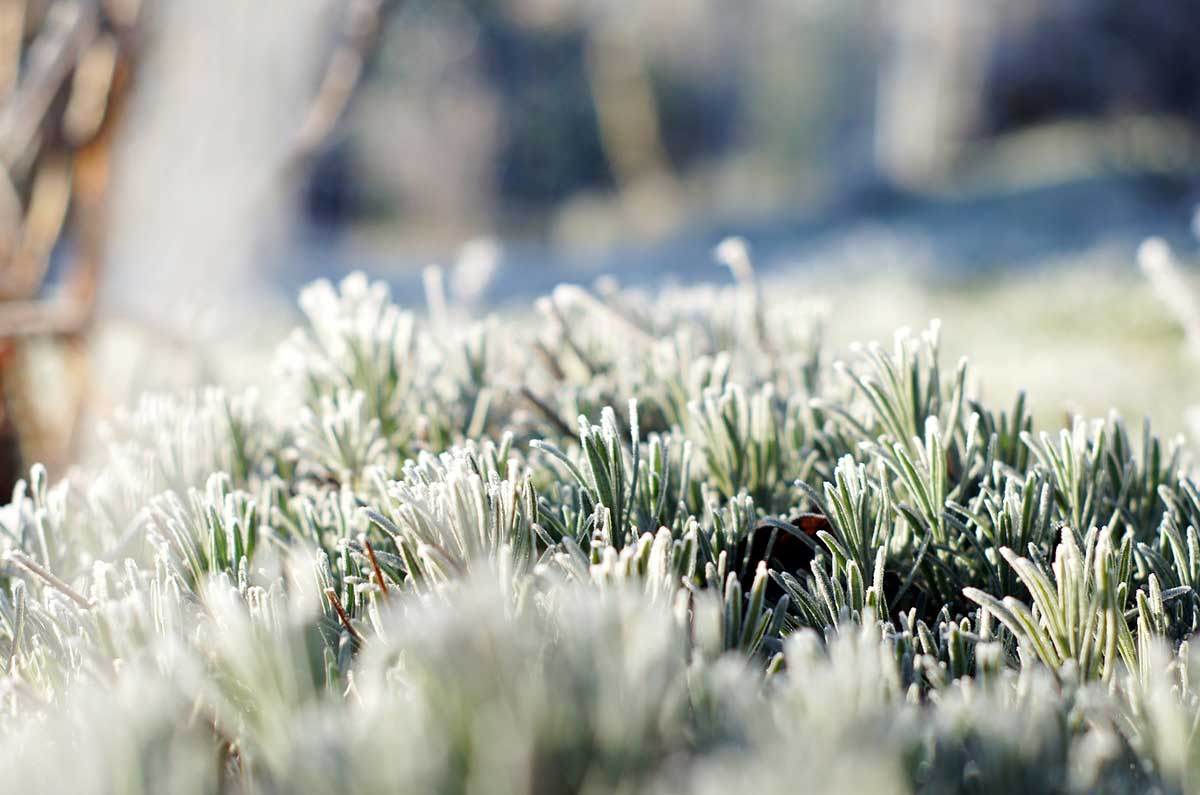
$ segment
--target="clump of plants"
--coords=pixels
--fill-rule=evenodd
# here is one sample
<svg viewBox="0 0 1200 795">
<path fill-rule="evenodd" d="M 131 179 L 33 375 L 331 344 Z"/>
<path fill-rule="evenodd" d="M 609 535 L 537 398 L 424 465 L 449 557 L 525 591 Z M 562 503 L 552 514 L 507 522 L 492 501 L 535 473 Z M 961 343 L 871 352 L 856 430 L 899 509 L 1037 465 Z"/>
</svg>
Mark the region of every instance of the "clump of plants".
<svg viewBox="0 0 1200 795">
<path fill-rule="evenodd" d="M 1200 484 L 1190 476 L 1179 442 L 1128 429 L 1121 417 L 1075 418 L 1063 429 L 1034 429 L 1024 394 L 1001 408 L 980 401 L 967 362 L 943 362 L 938 327 L 840 353 L 825 350 L 815 315 L 771 302 L 736 245 L 727 247 L 739 284 L 658 293 L 559 288 L 529 313 L 476 319 L 439 294 L 429 315 L 403 310 L 361 275 L 309 287 L 300 299 L 307 321 L 279 348 L 276 370 L 252 392 L 153 397 L 112 423 L 103 460 L 55 484 L 36 466 L 0 513 L 0 726 L 5 782 L 20 792 L 774 792 L 779 790 L 961 792 L 1190 791 L 1200 766 L 1200 653 L 1189 640 L 1200 627 Z"/>
</svg>

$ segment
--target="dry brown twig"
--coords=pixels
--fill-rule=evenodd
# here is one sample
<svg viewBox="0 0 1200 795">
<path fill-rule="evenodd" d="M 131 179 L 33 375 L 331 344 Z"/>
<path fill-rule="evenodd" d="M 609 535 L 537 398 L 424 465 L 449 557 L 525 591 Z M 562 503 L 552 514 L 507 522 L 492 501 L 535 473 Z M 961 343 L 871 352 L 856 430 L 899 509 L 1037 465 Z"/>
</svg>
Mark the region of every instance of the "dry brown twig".
<svg viewBox="0 0 1200 795">
<path fill-rule="evenodd" d="M 380 587 L 382 593 L 385 599 L 389 597 L 389 590 L 387 585 L 381 568 L 378 562 L 376 554 L 368 539 L 364 535 L 362 538 L 362 543 L 366 551 L 376 579 Z"/>
<path fill-rule="evenodd" d="M 337 595 L 336 591 L 332 588 L 326 588 L 325 593 L 336 613 L 341 623 L 355 641 L 361 644 L 365 640 L 361 633 L 353 626 L 350 619 Z"/>
</svg>

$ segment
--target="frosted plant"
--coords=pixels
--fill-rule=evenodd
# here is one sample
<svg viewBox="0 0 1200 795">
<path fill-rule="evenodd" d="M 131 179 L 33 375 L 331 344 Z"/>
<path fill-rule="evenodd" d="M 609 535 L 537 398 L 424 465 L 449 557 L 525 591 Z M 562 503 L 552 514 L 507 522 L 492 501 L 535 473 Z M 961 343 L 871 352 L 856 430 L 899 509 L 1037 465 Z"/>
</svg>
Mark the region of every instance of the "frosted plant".
<svg viewBox="0 0 1200 795">
<path fill-rule="evenodd" d="M 9 785 L 27 792 L 132 793 L 143 795 L 166 791 L 177 793 L 210 793 L 219 787 L 222 772 L 214 760 L 215 735 L 194 717 L 193 695 L 148 672 L 136 661 L 105 687 L 80 688 L 68 704 L 44 721 L 25 721 L 22 733 L 7 733 L 0 756 L 7 772 Z"/>
<path fill-rule="evenodd" d="M 629 413 L 631 448 L 627 453 L 618 427 L 615 413 L 609 407 L 603 411 L 600 425 L 591 425 L 585 416 L 579 416 L 579 444 L 582 452 L 578 465 L 552 443 L 543 440 L 535 441 L 533 446 L 548 453 L 563 465 L 581 490 L 584 500 L 582 507 L 585 513 L 590 512 L 593 518 L 592 534 L 597 543 L 610 545 L 618 549 L 633 541 L 637 534 L 635 508 L 638 477 L 640 436 L 636 401 L 630 401 Z"/>
<path fill-rule="evenodd" d="M 1200 491 L 1176 440 L 1130 431 L 1118 415 L 1037 431 L 1025 396 L 996 409 L 968 385 L 966 362 L 943 372 L 938 329 L 856 349 L 839 365 L 809 323 L 774 325 L 792 306 L 760 283 L 745 249 L 728 243 L 719 254 L 735 270 L 735 287 L 643 291 L 561 288 L 539 304 L 543 314 L 474 317 L 429 274 L 429 316 L 399 308 L 361 275 L 305 291 L 306 326 L 279 348 L 282 378 L 249 392 L 152 397 L 113 424 L 97 460 L 55 484 L 36 466 L 0 511 L 0 754 L 9 787 L 23 791 L 790 792 L 800 788 L 881 792 L 1187 792 L 1198 770 L 1195 633 L 1200 608 Z"/>
<path fill-rule="evenodd" d="M 1197 303 L 1192 289 L 1179 271 L 1178 266 L 1168 244 L 1160 238 L 1150 238 L 1142 243 L 1137 252 L 1137 261 L 1159 300 L 1163 303 L 1182 327 L 1191 353 L 1200 358 L 1200 307 Z"/>
<path fill-rule="evenodd" d="M 216 387 L 184 395 L 155 394 L 144 396 L 133 411 L 119 411 L 113 421 L 99 429 L 109 464 L 103 473 L 115 487 L 128 492 L 127 501 L 142 503 L 150 497 L 166 489 L 181 490 L 202 486 L 210 474 L 217 471 L 227 472 L 243 484 L 269 466 L 275 435 L 260 414 L 258 390 L 252 388 L 234 396 Z"/>
<path fill-rule="evenodd" d="M 308 321 L 307 329 L 297 329 L 280 348 L 277 359 L 278 368 L 300 401 L 315 414 L 322 413 L 322 401 L 345 401 L 344 395 L 360 393 L 364 423 L 378 422 L 378 433 L 389 445 L 405 451 L 411 443 L 417 398 L 414 392 L 420 370 L 414 317 L 390 302 L 387 287 L 382 282 L 370 283 L 360 272 L 344 278 L 337 290 L 327 281 L 318 281 L 301 292 L 300 304 Z"/>
<path fill-rule="evenodd" d="M 1187 644 L 1177 650 L 1170 649 L 1162 640 L 1157 640 L 1140 649 L 1138 669 L 1126 671 L 1119 681 L 1120 696 L 1115 705 L 1118 720 L 1129 729 L 1134 749 L 1152 762 L 1156 773 L 1176 789 L 1184 790 L 1200 769 L 1200 694 L 1197 690 L 1196 677 L 1200 663 L 1195 651 Z"/>
<path fill-rule="evenodd" d="M 690 404 L 693 422 L 698 432 L 697 443 L 717 488 L 725 497 L 732 497 L 745 489 L 762 505 L 772 504 L 777 485 L 788 483 L 783 471 L 781 438 L 784 408 L 777 403 L 772 387 L 767 386 L 748 399 L 741 386 L 729 384 L 721 390 L 709 387 L 701 400 Z"/>
<path fill-rule="evenodd" d="M 989 610 L 1020 639 L 1023 651 L 1035 655 L 1053 671 L 1058 672 L 1071 665 L 1070 676 L 1112 678 L 1120 657 L 1128 667 L 1135 667 L 1137 654 L 1125 614 L 1128 603 L 1132 560 L 1132 533 L 1127 533 L 1115 548 L 1108 533 L 1095 528 L 1080 542 L 1071 528 L 1065 527 L 1050 571 L 1008 549 L 1000 550 L 1030 591 L 1034 605 L 1033 610 L 1009 595 L 1002 602 L 978 589 L 967 589 L 967 596 Z M 1182 587 L 1164 595 L 1153 573 L 1148 578 L 1148 596 L 1139 590 L 1136 601 L 1145 618 L 1139 625 L 1139 636 L 1166 630 L 1165 600 L 1187 595 L 1191 589 Z"/>
<path fill-rule="evenodd" d="M 341 391 L 333 396 L 322 396 L 314 408 L 301 408 L 292 431 L 292 449 L 287 453 L 294 462 L 298 476 L 310 476 L 336 483 L 359 484 L 368 467 L 380 466 L 393 471 L 396 466 L 396 454 L 383 434 L 381 421 L 369 414 L 364 393 L 357 391 Z"/>
<path fill-rule="evenodd" d="M 1160 238 L 1150 238 L 1142 243 L 1137 252 L 1138 265 L 1149 281 L 1156 297 L 1168 310 L 1183 330 L 1189 353 L 1195 358 L 1200 358 L 1200 307 L 1195 296 L 1194 289 L 1183 276 L 1168 244 Z M 1186 414 L 1193 436 L 1200 437 L 1200 406 L 1192 406 Z"/>
<path fill-rule="evenodd" d="M 252 497 L 246 493 L 232 491 L 229 476 L 219 472 L 211 475 L 204 491 L 192 489 L 184 496 L 170 491 L 151 500 L 146 519 L 147 540 L 157 549 L 159 559 L 193 589 L 198 588 L 208 574 L 222 572 L 234 578 L 245 578 L 248 562 L 253 558 L 264 516 Z"/>
<path fill-rule="evenodd" d="M 488 441 L 482 454 L 471 448 L 459 448 L 435 457 L 425 452 L 405 465 L 401 480 L 385 483 L 380 472 L 376 472 L 377 488 L 383 500 L 382 511 L 367 509 L 368 518 L 392 540 L 402 559 L 406 578 L 421 587 L 466 575 L 483 558 L 495 563 L 503 551 L 512 556 L 511 563 L 524 570 L 532 565 L 540 543 L 535 528 L 538 519 L 537 500 L 530 472 L 521 472 L 515 460 L 498 461 L 495 446 Z M 496 466 L 501 466 L 508 477 L 503 479 Z M 491 467 L 481 463 L 490 459 Z"/>
</svg>

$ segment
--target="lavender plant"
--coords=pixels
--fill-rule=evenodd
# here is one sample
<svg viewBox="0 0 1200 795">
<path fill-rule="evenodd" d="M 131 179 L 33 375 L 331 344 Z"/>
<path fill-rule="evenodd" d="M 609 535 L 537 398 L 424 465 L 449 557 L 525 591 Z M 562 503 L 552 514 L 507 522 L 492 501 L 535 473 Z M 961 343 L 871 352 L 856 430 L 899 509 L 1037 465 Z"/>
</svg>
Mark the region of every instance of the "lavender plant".
<svg viewBox="0 0 1200 795">
<path fill-rule="evenodd" d="M 1200 772 L 1196 644 L 1200 572 L 1200 491 L 1179 444 L 1155 438 L 1148 423 L 1136 441 L 1119 417 L 1072 420 L 1063 430 L 1034 428 L 1023 394 L 1007 409 L 990 408 L 968 385 L 966 364 L 943 368 L 938 328 L 836 357 L 810 322 L 772 324 L 781 314 L 758 282 L 745 247 L 729 243 L 720 254 L 736 275 L 735 287 L 641 293 L 560 287 L 531 315 L 498 315 L 479 321 L 444 295 L 433 272 L 429 317 L 393 305 L 385 287 L 358 275 L 304 292 L 305 326 L 280 347 L 279 378 L 250 393 L 149 398 L 111 426 L 102 458 L 54 485 L 37 466 L 0 513 L 0 761 L 14 790 L 92 792 L 694 792 L 828 790 L 943 792 L 1190 792 Z"/>
</svg>

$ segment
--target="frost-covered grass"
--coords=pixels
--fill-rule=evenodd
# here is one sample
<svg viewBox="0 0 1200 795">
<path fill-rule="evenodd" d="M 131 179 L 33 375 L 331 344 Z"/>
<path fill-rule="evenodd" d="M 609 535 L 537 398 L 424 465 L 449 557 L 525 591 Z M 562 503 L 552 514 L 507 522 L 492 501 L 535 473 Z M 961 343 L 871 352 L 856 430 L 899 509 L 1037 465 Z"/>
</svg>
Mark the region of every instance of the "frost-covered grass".
<svg viewBox="0 0 1200 795">
<path fill-rule="evenodd" d="M 54 485 L 38 467 L 0 515 L 4 552 L 0 601 L 4 782 L 15 791 L 254 792 L 952 792 L 1189 791 L 1200 767 L 1200 655 L 1187 640 L 1200 628 L 1200 484 L 1191 477 L 1180 443 L 1110 416 L 1035 428 L 1031 401 L 984 402 L 968 364 L 944 357 L 938 327 L 839 352 L 825 343 L 819 313 L 757 283 L 742 251 L 732 244 L 721 250 L 739 284 L 643 294 L 560 288 L 529 312 L 479 319 L 436 294 L 426 315 L 393 306 L 385 288 L 357 276 L 308 288 L 300 299 L 307 322 L 282 344 L 257 390 L 145 398 L 109 428 L 103 460 Z"/>
</svg>

